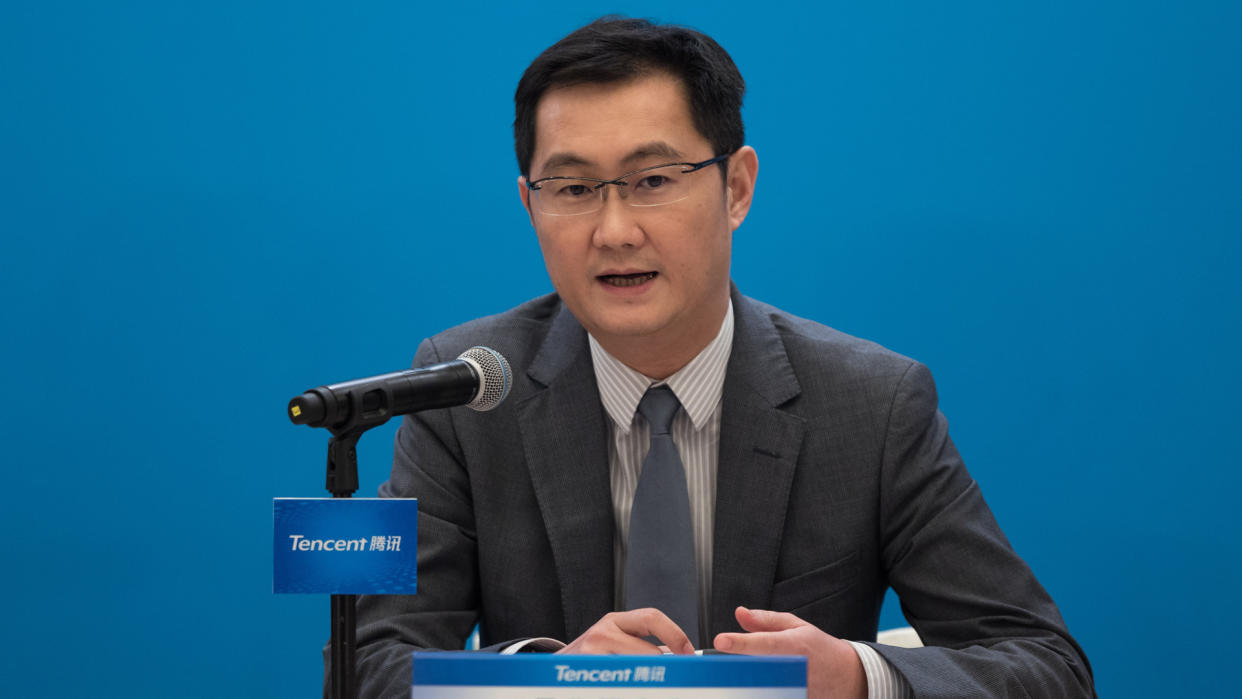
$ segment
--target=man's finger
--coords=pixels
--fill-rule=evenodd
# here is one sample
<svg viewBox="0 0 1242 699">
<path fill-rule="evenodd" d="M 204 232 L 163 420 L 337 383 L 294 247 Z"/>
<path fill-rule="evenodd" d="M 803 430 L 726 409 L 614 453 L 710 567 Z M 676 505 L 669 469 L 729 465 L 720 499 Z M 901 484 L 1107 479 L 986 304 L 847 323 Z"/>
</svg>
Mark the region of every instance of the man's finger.
<svg viewBox="0 0 1242 699">
<path fill-rule="evenodd" d="M 641 638 L 631 636 L 614 627 L 610 630 L 593 630 L 589 631 L 564 648 L 556 652 L 560 654 L 575 654 L 598 655 L 608 654 L 629 655 L 653 655 L 662 653 L 657 647 Z"/>
<path fill-rule="evenodd" d="M 664 613 L 655 608 L 646 608 L 614 614 L 612 621 L 616 626 L 627 634 L 641 638 L 653 636 L 676 654 L 692 654 L 695 649 L 684 631 Z"/>
<path fill-rule="evenodd" d="M 557 652 L 561 654 L 605 654 L 648 655 L 659 654 L 663 652 L 655 645 L 646 640 L 647 634 L 641 631 L 633 632 L 628 629 L 644 629 L 649 625 L 640 617 L 627 617 L 630 612 L 608 614 L 571 643 Z"/>
<path fill-rule="evenodd" d="M 791 613 L 755 609 L 750 609 L 738 606 L 735 612 L 735 617 L 743 629 L 750 632 L 779 631 L 800 627 L 808 623 Z"/>
<path fill-rule="evenodd" d="M 751 633 L 726 633 L 718 634 L 714 641 L 714 646 L 717 650 L 733 654 L 764 655 L 797 655 L 802 654 L 801 645 L 786 633 L 780 632 L 753 632 Z"/>
<path fill-rule="evenodd" d="M 586 652 L 597 654 L 637 655 L 657 655 L 662 653 L 659 648 L 645 639 L 627 634 L 614 632 L 605 639 L 598 639 L 596 646 L 586 648 Z"/>
</svg>

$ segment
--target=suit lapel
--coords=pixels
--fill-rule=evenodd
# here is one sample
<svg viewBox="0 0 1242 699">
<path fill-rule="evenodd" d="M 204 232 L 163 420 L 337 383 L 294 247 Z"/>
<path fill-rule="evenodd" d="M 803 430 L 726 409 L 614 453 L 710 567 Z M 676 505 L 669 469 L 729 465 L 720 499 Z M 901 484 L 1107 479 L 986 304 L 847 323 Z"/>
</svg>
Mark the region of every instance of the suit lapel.
<svg viewBox="0 0 1242 699">
<path fill-rule="evenodd" d="M 560 590 L 567 642 L 613 609 L 613 540 L 614 534 L 607 451 L 607 432 L 585 332 L 563 306 L 528 371 L 529 377 L 545 387 L 518 406 L 524 453 L 553 553 Z"/>
<path fill-rule="evenodd" d="M 713 538 L 712 605 L 709 634 L 738 629 L 733 610 L 738 605 L 769 608 L 791 486 L 805 427 L 803 420 L 779 408 L 801 391 L 777 330 L 760 306 L 741 297 L 734 289 L 733 300 L 735 312 L 734 342 L 723 391 L 714 533 Z"/>
</svg>

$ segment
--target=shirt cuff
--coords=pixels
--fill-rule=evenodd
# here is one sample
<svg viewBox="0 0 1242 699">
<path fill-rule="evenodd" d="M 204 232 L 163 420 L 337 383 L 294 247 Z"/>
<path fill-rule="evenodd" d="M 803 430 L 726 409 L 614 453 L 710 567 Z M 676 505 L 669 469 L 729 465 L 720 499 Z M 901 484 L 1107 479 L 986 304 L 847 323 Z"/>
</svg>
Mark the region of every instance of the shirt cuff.
<svg viewBox="0 0 1242 699">
<path fill-rule="evenodd" d="M 913 697 L 913 693 L 908 683 L 903 676 L 899 673 L 874 649 L 866 644 L 848 641 L 860 658 L 866 676 L 868 688 L 867 699 L 909 699 Z"/>
<path fill-rule="evenodd" d="M 553 652 L 565 647 L 567 644 L 555 639 L 544 637 L 540 637 L 522 640 L 508 646 L 499 653 L 503 655 L 515 654 L 521 652 Z"/>
</svg>

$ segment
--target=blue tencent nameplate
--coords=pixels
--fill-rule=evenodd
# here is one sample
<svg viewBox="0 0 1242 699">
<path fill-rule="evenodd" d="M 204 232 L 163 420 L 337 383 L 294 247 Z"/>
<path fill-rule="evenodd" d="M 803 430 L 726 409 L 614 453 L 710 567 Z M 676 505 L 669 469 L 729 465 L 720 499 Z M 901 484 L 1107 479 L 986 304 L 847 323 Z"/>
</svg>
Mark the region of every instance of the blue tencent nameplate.
<svg viewBox="0 0 1242 699">
<path fill-rule="evenodd" d="M 380 498 L 274 498 L 273 503 L 273 592 L 278 593 L 364 594 L 416 594 L 417 540 L 417 500 Z"/>
<path fill-rule="evenodd" d="M 503 655 L 464 652 L 413 653 L 412 699 L 563 699 L 587 697 L 667 699 L 805 699 L 807 671 L 804 657 L 722 655 L 700 656 L 647 655 L 643 656 L 602 656 L 531 654 Z"/>
</svg>

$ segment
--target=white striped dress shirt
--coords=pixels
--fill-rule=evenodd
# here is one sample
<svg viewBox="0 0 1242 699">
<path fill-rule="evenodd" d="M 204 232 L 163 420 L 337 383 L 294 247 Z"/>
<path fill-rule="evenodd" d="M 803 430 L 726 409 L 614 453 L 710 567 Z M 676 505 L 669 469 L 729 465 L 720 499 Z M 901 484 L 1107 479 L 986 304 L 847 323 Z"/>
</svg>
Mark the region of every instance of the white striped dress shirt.
<svg viewBox="0 0 1242 699">
<path fill-rule="evenodd" d="M 721 415 L 721 400 L 725 374 L 733 343 L 734 318 L 731 300 L 717 336 L 689 363 L 663 381 L 651 379 L 623 364 L 609 353 L 590 335 L 589 344 L 602 403 L 609 418 L 609 464 L 615 523 L 614 555 L 615 601 L 617 609 L 623 609 L 624 591 L 623 587 L 630 514 L 641 466 L 649 447 L 649 425 L 636 411 L 641 398 L 651 386 L 667 384 L 683 406 L 673 418 L 672 435 L 685 469 L 690 502 L 699 595 L 699 636 L 704 647 L 712 646 L 707 634 L 711 595 L 712 541 Z M 861 643 L 850 642 L 861 658 L 867 678 L 869 699 L 897 699 L 911 695 L 907 682 L 873 649 Z"/>
</svg>

